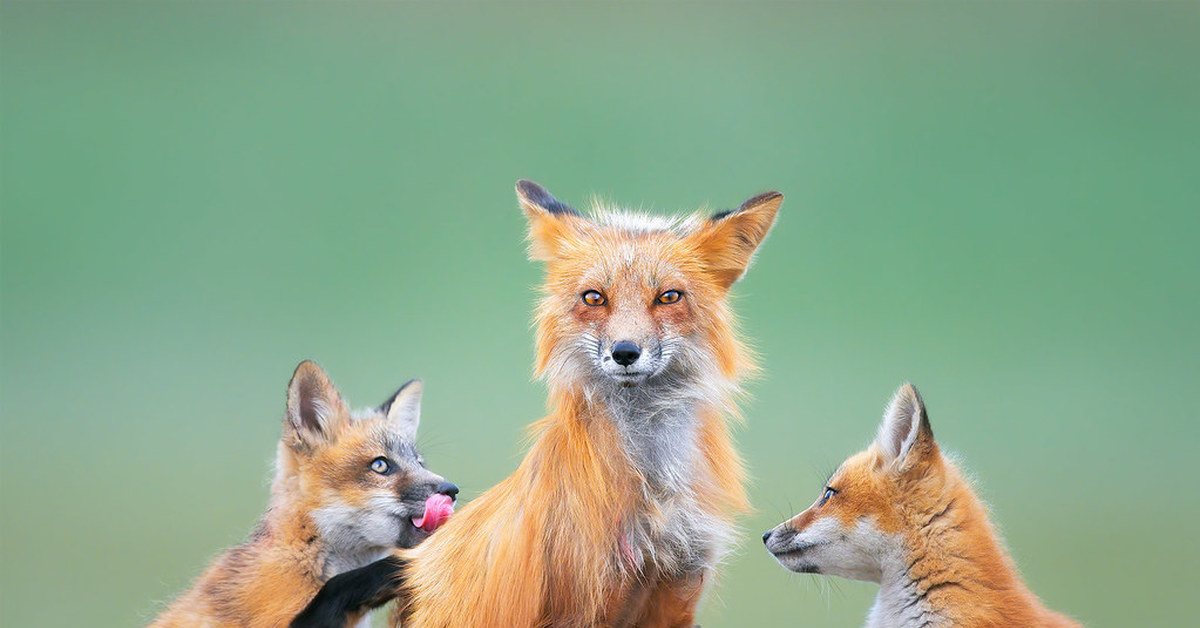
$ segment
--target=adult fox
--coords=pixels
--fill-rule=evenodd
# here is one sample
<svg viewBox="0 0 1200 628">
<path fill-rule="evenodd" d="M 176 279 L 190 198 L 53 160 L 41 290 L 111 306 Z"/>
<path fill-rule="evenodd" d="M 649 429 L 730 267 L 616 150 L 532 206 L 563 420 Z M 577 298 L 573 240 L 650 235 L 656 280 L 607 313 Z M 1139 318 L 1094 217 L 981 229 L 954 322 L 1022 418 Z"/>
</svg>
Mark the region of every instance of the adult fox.
<svg viewBox="0 0 1200 628">
<path fill-rule="evenodd" d="M 880 583 L 880 590 L 867 622 L 869 628 L 982 628 L 1035 627 L 1078 628 L 1079 624 L 1043 606 L 1036 596 L 1025 586 L 989 522 L 985 508 L 952 462 L 942 455 L 934 438 L 923 402 L 915 388 L 907 384 L 898 391 L 890 403 L 874 444 L 867 450 L 849 458 L 833 473 L 816 504 L 763 535 L 767 548 L 783 566 L 795 572 L 827 574 Z"/>
<path fill-rule="evenodd" d="M 374 586 L 400 594 L 396 617 L 407 628 L 476 627 L 693 626 L 696 605 L 733 532 L 733 515 L 746 508 L 743 468 L 728 431 L 738 379 L 751 365 L 735 333 L 726 297 L 772 226 L 783 196 L 773 191 L 751 198 L 735 210 L 678 219 L 656 218 L 599 207 L 587 218 L 530 181 L 519 181 L 516 194 L 529 221 L 532 259 L 546 263 L 547 276 L 537 316 L 537 373 L 549 383 L 549 415 L 532 425 L 533 443 L 517 471 L 463 508 L 430 540 L 412 552 L 401 552 L 394 579 L 376 578 Z M 293 626 L 339 626 L 339 612 L 379 595 L 358 573 L 331 581 Z"/>
<path fill-rule="evenodd" d="M 413 443 L 419 421 L 422 386 L 417 379 L 403 386 L 379 408 L 352 413 L 323 371 L 313 362 L 307 360 L 298 366 L 288 387 L 286 419 L 279 445 L 270 505 L 250 539 L 218 557 L 195 584 L 153 622 L 152 628 L 205 626 L 273 628 L 284 626 L 306 605 L 329 577 L 369 564 L 396 547 L 411 547 L 422 541 L 448 517 L 458 488 L 426 469 Z M 358 621 L 354 613 L 346 621 Z"/>
</svg>

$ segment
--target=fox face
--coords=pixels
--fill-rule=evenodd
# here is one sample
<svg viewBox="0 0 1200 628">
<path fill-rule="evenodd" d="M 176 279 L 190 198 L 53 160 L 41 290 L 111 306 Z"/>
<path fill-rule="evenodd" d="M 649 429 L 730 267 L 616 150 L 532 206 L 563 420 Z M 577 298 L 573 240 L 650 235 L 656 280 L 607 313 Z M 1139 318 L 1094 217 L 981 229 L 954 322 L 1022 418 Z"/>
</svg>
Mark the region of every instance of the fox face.
<svg viewBox="0 0 1200 628">
<path fill-rule="evenodd" d="M 520 181 L 517 186 L 518 198 L 530 222 L 531 257 L 547 264 L 547 283 L 539 309 L 538 372 L 554 380 L 605 386 L 616 389 L 641 387 L 650 382 L 677 382 L 680 376 L 711 370 L 732 374 L 738 359 L 725 300 L 729 287 L 743 274 L 753 254 L 770 229 L 783 196 L 771 192 L 751 199 L 735 210 L 710 217 L 693 216 L 679 219 L 664 219 L 599 209 L 592 218 L 585 217 L 530 181 Z"/>
<path fill-rule="evenodd" d="M 427 468 L 414 442 L 419 421 L 422 384 L 418 379 L 408 382 L 378 408 L 351 412 L 324 372 L 313 362 L 300 363 L 289 385 L 284 434 L 280 444 L 278 482 L 295 485 L 314 524 L 329 547 L 330 555 L 343 557 L 350 563 L 365 562 L 363 557 L 394 547 L 414 547 L 449 517 L 458 488 Z"/>
<path fill-rule="evenodd" d="M 943 503 L 942 458 L 933 437 L 923 403 L 915 388 L 907 384 L 896 393 L 887 410 L 876 440 L 868 449 L 849 458 L 834 472 L 811 507 L 762 535 L 767 548 L 784 567 L 795 572 L 828 574 L 858 580 L 880 582 L 885 563 L 904 560 L 904 532 L 919 528 L 938 512 L 939 504 Z"/>
</svg>

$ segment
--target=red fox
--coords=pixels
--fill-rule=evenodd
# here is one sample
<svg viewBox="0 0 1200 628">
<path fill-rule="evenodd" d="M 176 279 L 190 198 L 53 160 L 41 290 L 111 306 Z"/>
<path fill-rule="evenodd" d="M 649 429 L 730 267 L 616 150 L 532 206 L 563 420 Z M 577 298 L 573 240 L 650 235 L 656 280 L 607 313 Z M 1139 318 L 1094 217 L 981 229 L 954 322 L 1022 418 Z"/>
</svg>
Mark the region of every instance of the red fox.
<svg viewBox="0 0 1200 628">
<path fill-rule="evenodd" d="M 655 218 L 599 208 L 589 219 L 532 182 L 520 181 L 516 190 L 530 226 L 531 258 L 546 263 L 547 277 L 537 316 L 537 373 L 549 383 L 549 414 L 531 427 L 532 445 L 516 472 L 461 509 L 428 543 L 398 556 L 408 563 L 397 575 L 399 602 L 396 617 L 407 628 L 480 627 L 693 626 L 696 605 L 733 533 L 732 516 L 746 507 L 742 464 L 732 444 L 728 423 L 739 376 L 751 366 L 734 332 L 726 292 L 742 275 L 773 222 L 783 197 L 775 192 L 758 195 L 731 211 L 676 220 Z M 334 582 L 318 598 L 351 599 L 346 587 L 337 596 Z M 338 625 L 328 618 L 322 622 L 296 622 L 295 626 Z"/>
<path fill-rule="evenodd" d="M 192 626 L 283 627 L 305 606 L 330 576 L 374 562 L 394 547 L 414 547 L 447 520 L 458 488 L 427 469 L 413 443 L 418 425 L 422 384 L 417 379 L 406 384 L 378 409 L 352 413 L 323 371 L 314 363 L 307 360 L 298 366 L 288 387 L 286 416 L 278 451 L 269 507 L 249 540 L 219 556 L 193 586 L 153 622 L 154 627 Z"/>
<path fill-rule="evenodd" d="M 923 402 L 914 387 L 907 383 L 897 392 L 887 409 L 876 440 L 870 448 L 846 460 L 828 481 L 818 500 L 808 509 L 762 535 L 767 548 L 784 567 L 795 572 L 826 574 L 879 583 L 880 590 L 866 625 L 875 628 L 906 628 L 950 626 L 961 628 L 1040 627 L 1079 627 L 1074 621 L 1045 607 L 1025 585 L 989 522 L 987 512 L 955 465 L 942 455 L 934 439 Z"/>
</svg>

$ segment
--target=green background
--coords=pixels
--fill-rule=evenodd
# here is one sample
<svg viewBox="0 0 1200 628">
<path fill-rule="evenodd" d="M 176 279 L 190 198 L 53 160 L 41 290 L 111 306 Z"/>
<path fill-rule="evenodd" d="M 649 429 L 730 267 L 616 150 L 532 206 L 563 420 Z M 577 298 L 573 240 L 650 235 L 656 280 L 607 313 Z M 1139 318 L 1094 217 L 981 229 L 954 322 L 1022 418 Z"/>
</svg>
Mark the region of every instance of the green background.
<svg viewBox="0 0 1200 628">
<path fill-rule="evenodd" d="M 864 619 L 876 586 L 785 572 L 761 548 L 760 533 L 816 498 L 826 472 L 870 441 L 889 393 L 907 379 L 924 391 L 938 438 L 971 470 L 1028 582 L 1049 604 L 1098 627 L 1193 625 L 1200 556 L 1197 442 L 1200 438 L 1200 5 L 1158 3 L 597 5 L 5 3 L 0 11 L 0 103 L 3 389 L 0 398 L 0 622 L 7 626 L 127 626 L 146 622 L 220 551 L 248 533 L 263 507 L 287 379 L 301 358 L 318 359 L 354 405 L 375 404 L 411 376 L 426 378 L 423 443 L 431 466 L 462 485 L 467 500 L 506 475 L 519 461 L 523 427 L 543 412 L 544 388 L 531 380 L 531 308 L 541 270 L 526 260 L 512 183 L 527 176 L 577 206 L 593 196 L 662 212 L 731 206 L 768 188 L 787 195 L 778 224 L 737 293 L 736 306 L 763 364 L 738 442 L 752 469 L 755 514 L 742 520 L 739 547 L 702 609 L 705 626 L 855 626 Z"/>
</svg>

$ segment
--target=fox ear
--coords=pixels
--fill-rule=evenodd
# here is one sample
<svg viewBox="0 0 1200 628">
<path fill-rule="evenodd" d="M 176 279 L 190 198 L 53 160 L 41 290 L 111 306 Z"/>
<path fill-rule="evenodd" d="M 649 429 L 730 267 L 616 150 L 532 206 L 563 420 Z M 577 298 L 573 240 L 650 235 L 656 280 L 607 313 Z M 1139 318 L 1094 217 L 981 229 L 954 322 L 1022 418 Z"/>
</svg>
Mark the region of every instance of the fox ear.
<svg viewBox="0 0 1200 628">
<path fill-rule="evenodd" d="M 579 212 L 558 200 L 544 188 L 534 182 L 522 179 L 517 182 L 516 191 L 519 202 L 529 222 L 530 258 L 539 261 L 549 261 L 557 257 L 574 230 L 583 224 L 585 220 Z"/>
<path fill-rule="evenodd" d="M 298 365 L 288 387 L 287 398 L 287 414 L 285 424 L 285 433 L 293 445 L 311 446 L 330 441 L 338 424 L 346 419 L 349 413 L 348 408 L 324 371 L 313 361 L 304 361 Z"/>
<path fill-rule="evenodd" d="M 771 228 L 783 199 L 783 194 L 772 191 L 750 198 L 736 209 L 721 212 L 712 216 L 692 237 L 706 262 L 710 272 L 722 288 L 727 289 L 741 277 L 749 265 L 755 252 Z"/>
<path fill-rule="evenodd" d="M 398 427 L 407 438 L 414 439 L 420 422 L 420 405 L 423 389 L 423 383 L 417 378 L 404 384 L 386 401 L 380 406 L 380 410 L 392 424 Z"/>
<path fill-rule="evenodd" d="M 931 451 L 934 440 L 932 431 L 923 402 L 916 388 L 911 383 L 905 383 L 894 395 L 886 410 L 875 442 L 883 453 L 887 465 L 895 463 L 902 469 L 908 467 L 920 456 Z"/>
</svg>

